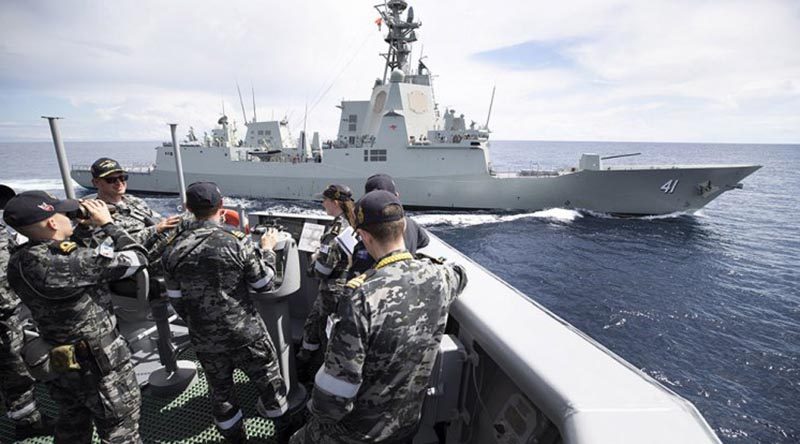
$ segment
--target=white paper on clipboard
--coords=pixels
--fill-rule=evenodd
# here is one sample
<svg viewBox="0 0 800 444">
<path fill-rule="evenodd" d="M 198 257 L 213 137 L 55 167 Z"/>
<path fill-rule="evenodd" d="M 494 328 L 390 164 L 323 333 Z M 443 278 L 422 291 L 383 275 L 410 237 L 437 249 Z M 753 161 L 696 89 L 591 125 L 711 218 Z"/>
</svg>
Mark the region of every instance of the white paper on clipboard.
<svg viewBox="0 0 800 444">
<path fill-rule="evenodd" d="M 326 226 L 309 222 L 306 222 L 303 226 L 297 250 L 314 253 L 318 250 L 322 236 Z"/>
<path fill-rule="evenodd" d="M 355 236 L 356 234 L 352 227 L 348 227 L 338 235 L 336 239 L 341 248 L 345 251 L 348 256 L 352 256 L 354 248 L 358 241 Z"/>
</svg>

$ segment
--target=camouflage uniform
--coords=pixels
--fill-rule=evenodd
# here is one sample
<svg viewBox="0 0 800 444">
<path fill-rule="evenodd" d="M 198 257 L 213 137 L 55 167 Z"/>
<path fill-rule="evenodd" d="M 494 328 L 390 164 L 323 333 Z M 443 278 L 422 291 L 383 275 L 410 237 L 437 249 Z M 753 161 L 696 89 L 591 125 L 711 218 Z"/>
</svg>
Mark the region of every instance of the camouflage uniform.
<svg viewBox="0 0 800 444">
<path fill-rule="evenodd" d="M 335 311 L 337 300 L 337 294 L 341 292 L 348 266 L 348 258 L 338 243 L 337 237 L 345 231 L 350 226 L 344 216 L 340 215 L 336 217 L 330 227 L 322 236 L 319 249 L 316 254 L 316 258 L 310 265 L 313 275 L 320 280 L 318 295 L 305 322 L 302 348 L 309 351 L 316 351 L 326 338 L 325 334 L 329 316 Z"/>
<path fill-rule="evenodd" d="M 291 443 L 378 443 L 410 441 L 416 430 L 426 389 L 447 319 L 449 307 L 467 283 L 463 268 L 457 265 L 445 265 L 427 258 L 415 259 L 406 251 L 391 254 L 381 260 L 374 269 L 348 282 L 337 309 L 336 318 L 323 366 L 317 374 L 309 408 L 311 417 L 305 427 L 292 437 Z"/>
<path fill-rule="evenodd" d="M 56 371 L 55 379 L 49 383 L 50 395 L 60 408 L 55 434 L 55 443 L 91 443 L 93 421 L 103 443 L 139 443 L 138 422 L 140 413 L 141 395 L 131 362 L 128 344 L 118 332 L 116 318 L 113 314 L 108 282 L 133 275 L 148 264 L 142 250 L 124 231 L 112 224 L 107 224 L 102 231 L 116 243 L 114 249 L 100 247 L 93 249 L 79 247 L 74 242 L 42 241 L 31 241 L 13 251 L 8 265 L 8 279 L 13 289 L 29 309 L 43 339 L 52 347 L 67 345 L 74 345 L 78 369 Z M 50 355 L 50 366 L 56 367 L 56 357 L 54 348 Z"/>
<path fill-rule="evenodd" d="M 18 425 L 30 425 L 41 421 L 41 415 L 36 405 L 33 390 L 34 380 L 30 375 L 21 357 L 23 338 L 22 326 L 19 318 L 21 305 L 21 301 L 13 292 L 9 286 L 6 276 L 6 270 L 8 262 L 10 241 L 4 224 L 0 221 L 0 393 L 4 401 L 8 417 Z"/>
<path fill-rule="evenodd" d="M 108 205 L 115 208 L 112 217 L 115 225 L 129 233 L 131 237 L 148 251 L 148 258 L 151 263 L 159 259 L 167 242 L 167 234 L 157 232 L 156 225 L 161 218 L 159 214 L 150 209 L 142 199 L 125 194 L 120 202 Z M 84 224 L 79 224 L 72 238 L 88 247 L 98 246 L 106 236 L 100 229 Z"/>
<path fill-rule="evenodd" d="M 192 342 L 209 384 L 214 418 L 220 433 L 230 440 L 238 439 L 244 433 L 242 413 L 234 392 L 233 374 L 234 368 L 241 368 L 258 388 L 260 395 L 258 410 L 264 417 L 277 418 L 287 411 L 286 389 L 278 367 L 276 350 L 268 335 L 265 324 L 250 300 L 250 294 L 272 290 L 275 258 L 274 251 L 257 249 L 246 235 L 211 221 L 196 221 L 183 225 L 184 231 L 180 232 L 167 247 L 162 258 L 167 286 L 167 294 L 175 310 L 187 324 Z"/>
</svg>

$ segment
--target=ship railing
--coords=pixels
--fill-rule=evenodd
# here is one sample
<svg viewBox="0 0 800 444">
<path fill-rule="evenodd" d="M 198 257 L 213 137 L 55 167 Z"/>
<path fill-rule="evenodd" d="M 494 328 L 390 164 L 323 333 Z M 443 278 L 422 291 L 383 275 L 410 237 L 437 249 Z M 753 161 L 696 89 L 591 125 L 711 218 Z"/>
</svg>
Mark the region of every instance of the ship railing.
<svg viewBox="0 0 800 444">
<path fill-rule="evenodd" d="M 156 169 L 156 165 L 152 163 L 135 162 L 133 163 L 123 164 L 122 166 L 126 172 L 130 173 L 143 174 L 150 174 Z M 87 164 L 75 164 L 71 165 L 71 171 L 86 172 L 91 172 L 91 165 Z"/>
<path fill-rule="evenodd" d="M 529 177 L 553 177 L 562 174 L 557 170 L 543 170 L 539 164 L 534 162 L 528 169 L 516 169 L 518 170 L 505 169 L 501 170 L 490 167 L 489 172 L 490 175 L 495 177 L 502 178 Z"/>
</svg>

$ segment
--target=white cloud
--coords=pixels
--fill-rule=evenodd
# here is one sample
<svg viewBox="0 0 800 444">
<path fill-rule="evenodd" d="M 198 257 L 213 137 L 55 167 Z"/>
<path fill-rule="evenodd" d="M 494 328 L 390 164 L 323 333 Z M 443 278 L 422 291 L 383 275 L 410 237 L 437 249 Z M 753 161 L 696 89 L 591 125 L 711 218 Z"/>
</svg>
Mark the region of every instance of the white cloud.
<svg viewBox="0 0 800 444">
<path fill-rule="evenodd" d="M 497 139 L 718 141 L 797 142 L 800 138 L 800 6 L 792 0 L 738 1 L 593 1 L 539 2 L 419 1 L 411 3 L 423 24 L 414 53 L 417 57 L 423 45 L 429 66 L 437 76 L 434 90 L 442 108 L 450 105 L 477 122 L 485 121 L 492 84 L 498 87 L 491 125 Z M 166 122 L 175 121 L 203 132 L 215 123 L 224 97 L 228 114 L 242 120 L 234 82 L 240 82 L 248 115 L 252 113 L 250 81 L 256 90 L 260 119 L 290 114 L 294 125 L 301 125 L 305 103 L 311 105 L 331 82 L 336 81 L 311 114 L 309 127 L 333 137 L 338 125 L 338 100 L 367 98 L 374 79 L 382 74 L 382 60 L 377 56 L 386 46 L 376 28 L 374 2 L 300 0 L 291 2 L 211 1 L 160 2 L 151 0 L 111 2 L 3 2 L 0 9 L 0 93 L 12 91 L 50 99 L 42 107 L 60 99 L 75 109 L 64 122 L 64 137 L 88 139 L 166 139 Z M 534 70 L 511 69 L 477 60 L 473 55 L 534 40 L 541 42 L 575 41 L 567 53 L 575 65 Z M 0 119 L 20 124 L 0 126 L 0 138 L 15 138 L 16 128 L 24 128 L 26 138 L 41 114 L 21 114 L 31 109 L 5 98 Z"/>
</svg>

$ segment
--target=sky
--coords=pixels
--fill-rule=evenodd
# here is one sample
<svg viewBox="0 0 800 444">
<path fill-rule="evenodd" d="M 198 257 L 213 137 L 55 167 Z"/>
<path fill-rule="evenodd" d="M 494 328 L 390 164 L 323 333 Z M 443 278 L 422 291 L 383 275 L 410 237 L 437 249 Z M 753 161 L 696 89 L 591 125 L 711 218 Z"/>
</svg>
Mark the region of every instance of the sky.
<svg viewBox="0 0 800 444">
<path fill-rule="evenodd" d="M 422 0 L 410 1 L 422 26 L 412 53 L 413 66 L 421 54 L 434 76 L 434 93 L 441 109 L 450 108 L 481 124 L 486 122 L 493 87 L 497 88 L 489 125 L 494 140 L 552 140 L 771 143 L 800 143 L 800 3 L 796 0 L 563 0 L 558 2 L 531 0 L 474 1 Z M 210 130 L 224 110 L 241 125 L 243 118 L 235 84 L 240 84 L 248 119 L 252 119 L 254 90 L 258 120 L 288 118 L 295 136 L 304 125 L 325 139 L 337 136 L 340 100 L 368 100 L 374 80 L 383 75 L 383 37 L 375 23 L 377 0 L 208 1 L 204 0 L 159 2 L 154 0 L 82 1 L 1 0 L 0 5 L 0 141 L 50 140 L 49 128 L 42 115 L 58 115 L 64 140 L 168 140 L 168 122 L 178 123 L 181 135 L 192 125 L 198 133 Z"/>
</svg>

